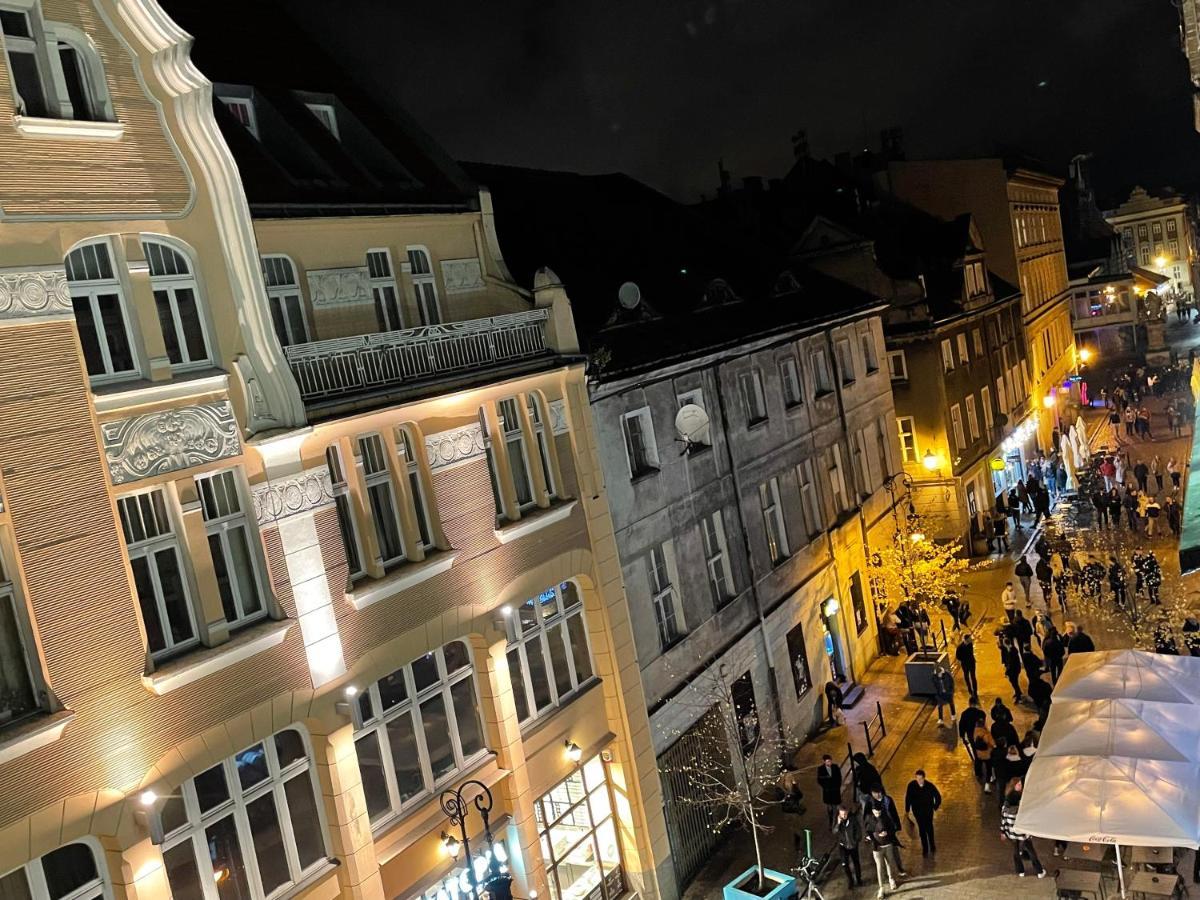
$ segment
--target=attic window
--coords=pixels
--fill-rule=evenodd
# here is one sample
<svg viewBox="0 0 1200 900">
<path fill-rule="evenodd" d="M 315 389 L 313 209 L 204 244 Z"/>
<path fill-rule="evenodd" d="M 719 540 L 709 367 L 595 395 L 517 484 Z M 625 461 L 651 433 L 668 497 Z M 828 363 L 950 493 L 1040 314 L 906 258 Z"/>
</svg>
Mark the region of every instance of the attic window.
<svg viewBox="0 0 1200 900">
<path fill-rule="evenodd" d="M 260 139 L 255 113 L 251 99 L 244 97 L 220 96 L 219 100 L 236 120 L 242 124 L 256 139 Z"/>
<path fill-rule="evenodd" d="M 331 104 L 315 103 L 305 103 L 307 108 L 330 133 L 334 138 L 340 141 L 340 136 L 335 109 Z"/>
</svg>

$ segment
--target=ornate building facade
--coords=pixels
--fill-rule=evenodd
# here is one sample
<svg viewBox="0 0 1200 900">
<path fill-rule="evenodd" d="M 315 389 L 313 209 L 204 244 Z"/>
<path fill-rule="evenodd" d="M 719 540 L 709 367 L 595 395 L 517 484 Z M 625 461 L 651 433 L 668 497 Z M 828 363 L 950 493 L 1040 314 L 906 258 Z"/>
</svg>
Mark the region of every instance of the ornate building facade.
<svg viewBox="0 0 1200 900">
<path fill-rule="evenodd" d="M 522 896 L 657 897 L 666 836 L 649 727 L 570 304 L 551 274 L 526 291 L 515 286 L 496 247 L 487 198 L 417 130 L 365 106 L 310 53 L 293 69 L 235 52 L 236 32 L 223 35 L 231 72 L 197 69 L 182 21 L 202 49 L 222 21 L 212 4 L 159 6 L 154 0 L 0 0 L 0 359 L 10 372 L 0 388 L 0 643 L 0 884 L 28 897 L 436 897 L 450 879 L 468 896 L 474 862 L 451 859 L 443 790 L 491 791 L 491 835 Z M 475 849 L 487 845 L 474 812 L 466 822 Z"/>
</svg>

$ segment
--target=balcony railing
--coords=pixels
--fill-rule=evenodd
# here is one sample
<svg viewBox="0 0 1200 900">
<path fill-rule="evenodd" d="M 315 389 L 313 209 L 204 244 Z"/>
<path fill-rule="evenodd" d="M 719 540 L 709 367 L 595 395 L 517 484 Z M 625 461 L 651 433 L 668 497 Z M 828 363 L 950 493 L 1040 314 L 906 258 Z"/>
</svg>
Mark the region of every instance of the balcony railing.
<svg viewBox="0 0 1200 900">
<path fill-rule="evenodd" d="M 325 340 L 285 347 L 286 357 L 306 402 L 359 394 L 534 357 L 547 353 L 545 337 L 548 309 L 540 308 L 524 312 L 396 331 Z"/>
</svg>

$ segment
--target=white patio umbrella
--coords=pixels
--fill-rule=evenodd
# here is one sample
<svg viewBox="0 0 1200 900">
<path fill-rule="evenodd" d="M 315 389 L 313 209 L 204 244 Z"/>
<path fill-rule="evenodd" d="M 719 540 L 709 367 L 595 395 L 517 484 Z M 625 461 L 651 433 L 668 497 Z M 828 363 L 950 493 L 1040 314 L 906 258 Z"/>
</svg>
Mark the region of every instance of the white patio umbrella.
<svg viewBox="0 0 1200 900">
<path fill-rule="evenodd" d="M 1200 718 L 1189 704 L 1119 699 L 1093 700 L 1062 700 L 1054 703 L 1052 716 L 1043 729 L 1037 751 L 1037 758 L 1072 756 L 1126 757 L 1142 760 L 1200 763 Z"/>
<path fill-rule="evenodd" d="M 1200 704 L 1200 658 L 1158 654 L 1136 650 L 1112 650 L 1071 655 L 1054 689 L 1055 711 L 1059 700 L 1085 700 L 1130 699 L 1169 703 Z M 1196 710 L 1197 718 L 1200 721 L 1200 710 Z"/>
<path fill-rule="evenodd" d="M 1076 470 L 1075 453 L 1067 434 L 1063 433 L 1060 437 L 1060 446 L 1059 448 L 1062 461 L 1067 471 L 1068 478 L 1067 489 L 1073 490 L 1076 480 Z"/>
</svg>

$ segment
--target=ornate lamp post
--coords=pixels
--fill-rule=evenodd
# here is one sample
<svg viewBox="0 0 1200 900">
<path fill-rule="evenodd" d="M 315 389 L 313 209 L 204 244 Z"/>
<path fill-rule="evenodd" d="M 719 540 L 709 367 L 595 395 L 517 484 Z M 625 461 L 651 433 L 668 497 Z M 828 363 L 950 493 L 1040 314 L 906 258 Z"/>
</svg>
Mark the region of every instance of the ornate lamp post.
<svg viewBox="0 0 1200 900">
<path fill-rule="evenodd" d="M 502 865 L 497 855 L 494 840 L 490 828 L 490 816 L 493 806 L 493 797 L 487 786 L 476 780 L 469 780 L 456 789 L 449 789 L 443 792 L 440 799 L 441 806 L 451 825 L 458 827 L 461 838 L 442 832 L 442 846 L 451 857 L 457 859 L 461 852 L 464 856 L 468 875 L 478 900 L 512 900 L 511 887 L 512 877 Z M 487 864 L 481 876 L 472 858 L 466 821 L 472 804 L 480 817 L 488 847 Z M 463 795 L 464 790 L 473 786 L 480 791 L 469 802 Z"/>
</svg>

